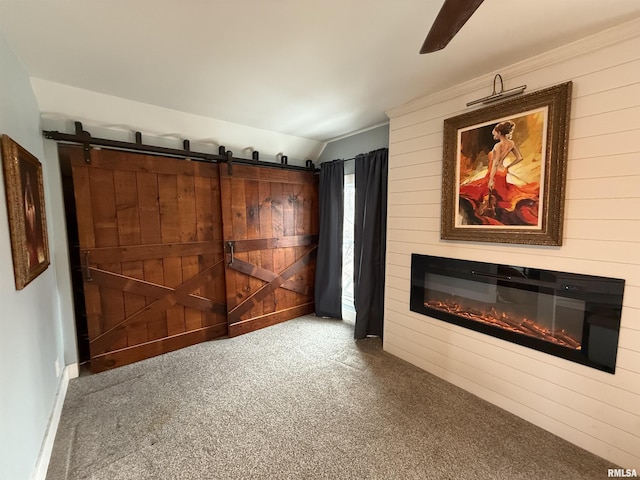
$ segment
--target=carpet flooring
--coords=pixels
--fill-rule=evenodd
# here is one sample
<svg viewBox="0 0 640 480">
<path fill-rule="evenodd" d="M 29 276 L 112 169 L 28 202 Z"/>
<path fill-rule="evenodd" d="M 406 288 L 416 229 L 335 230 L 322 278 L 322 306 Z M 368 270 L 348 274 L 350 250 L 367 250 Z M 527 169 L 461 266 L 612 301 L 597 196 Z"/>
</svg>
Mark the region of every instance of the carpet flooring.
<svg viewBox="0 0 640 480">
<path fill-rule="evenodd" d="M 307 316 L 235 338 L 211 341 L 103 373 L 84 375 L 70 382 L 46 480 L 80 480 L 301 479 L 603 479 L 612 464 L 383 351 L 379 338 L 353 341 L 353 323 Z"/>
</svg>

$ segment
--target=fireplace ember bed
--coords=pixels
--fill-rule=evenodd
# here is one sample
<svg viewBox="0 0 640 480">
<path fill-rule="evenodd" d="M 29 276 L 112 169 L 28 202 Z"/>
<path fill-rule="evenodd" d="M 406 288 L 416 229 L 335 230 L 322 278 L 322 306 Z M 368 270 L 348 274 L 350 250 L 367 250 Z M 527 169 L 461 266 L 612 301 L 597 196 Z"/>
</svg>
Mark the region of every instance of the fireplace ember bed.
<svg viewBox="0 0 640 480">
<path fill-rule="evenodd" d="M 415 312 L 490 335 L 610 373 L 615 373 L 617 350 L 625 280 L 526 267 L 505 265 L 412 254 L 410 309 Z"/>
</svg>

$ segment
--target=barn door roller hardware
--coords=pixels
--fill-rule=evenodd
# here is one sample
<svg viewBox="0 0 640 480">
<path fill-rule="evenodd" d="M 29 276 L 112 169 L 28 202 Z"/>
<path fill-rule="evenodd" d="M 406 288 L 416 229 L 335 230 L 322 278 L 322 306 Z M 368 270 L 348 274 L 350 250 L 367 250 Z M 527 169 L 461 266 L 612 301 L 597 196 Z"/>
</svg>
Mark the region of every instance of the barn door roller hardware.
<svg viewBox="0 0 640 480">
<path fill-rule="evenodd" d="M 91 151 L 90 144 L 91 136 L 88 132 L 83 130 L 82 124 L 79 122 L 75 122 L 75 136 L 82 140 L 77 143 L 81 143 L 83 151 L 84 160 L 86 164 L 91 164 L 91 157 L 90 153 Z"/>
<path fill-rule="evenodd" d="M 135 142 L 126 142 L 94 137 L 88 132 L 84 130 L 81 122 L 75 121 L 75 134 L 68 134 L 56 131 L 42 131 L 45 138 L 61 142 L 81 144 L 83 147 L 85 162 L 90 163 L 90 154 L 91 146 L 98 146 L 130 151 L 168 156 L 182 158 L 196 159 L 216 163 L 227 159 L 214 154 L 191 151 L 188 139 L 183 142 L 184 149 L 178 149 L 142 144 L 142 134 L 139 132 L 135 132 Z"/>
<path fill-rule="evenodd" d="M 503 80 L 500 74 L 496 74 L 493 81 L 493 91 L 491 95 L 484 97 L 467 103 L 466 106 L 470 106 L 482 103 L 484 104 L 491 103 L 516 95 L 521 94 L 527 87 L 527 85 L 523 85 L 508 90 L 504 90 Z M 496 88 L 496 83 L 499 79 L 500 89 L 498 92 Z"/>
<path fill-rule="evenodd" d="M 234 160 L 232 151 L 228 151 L 224 146 L 220 146 L 219 149 L 219 156 L 224 157 L 227 164 L 228 175 L 231 176 L 233 173 L 233 164 Z"/>
<path fill-rule="evenodd" d="M 83 148 L 85 163 L 91 163 L 91 146 L 99 146 L 116 149 L 180 158 L 217 163 L 228 163 L 230 175 L 232 171 L 232 164 L 245 164 L 266 167 L 284 168 L 290 170 L 310 171 L 318 172 L 311 160 L 307 160 L 305 166 L 288 165 L 286 156 L 282 157 L 286 160 L 280 163 L 269 162 L 259 160 L 259 152 L 253 151 L 251 159 L 233 157 L 233 152 L 226 150 L 225 146 L 220 146 L 218 154 L 199 152 L 191 150 L 189 139 L 183 141 L 183 149 L 178 149 L 142 144 L 142 136 L 141 132 L 135 132 L 135 142 L 126 142 L 94 137 L 84 130 L 81 122 L 75 121 L 75 134 L 68 134 L 56 131 L 43 131 L 43 137 L 60 142 L 80 144 Z"/>
</svg>

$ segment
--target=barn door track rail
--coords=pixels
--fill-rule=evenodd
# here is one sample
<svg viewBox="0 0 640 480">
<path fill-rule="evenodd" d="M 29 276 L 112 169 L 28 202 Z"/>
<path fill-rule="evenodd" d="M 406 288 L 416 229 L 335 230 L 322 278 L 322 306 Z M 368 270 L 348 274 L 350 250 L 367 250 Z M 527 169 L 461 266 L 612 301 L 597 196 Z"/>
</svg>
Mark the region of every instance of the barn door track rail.
<svg viewBox="0 0 640 480">
<path fill-rule="evenodd" d="M 280 168 L 288 170 L 309 171 L 315 172 L 319 171 L 311 160 L 307 160 L 305 166 L 289 165 L 287 155 L 281 155 L 280 163 L 263 161 L 259 160 L 259 151 L 253 151 L 251 159 L 232 156 L 233 152 L 220 145 L 217 154 L 201 152 L 191 150 L 189 140 L 183 140 L 183 149 L 179 149 L 143 144 L 141 132 L 135 131 L 135 142 L 129 142 L 93 137 L 88 131 L 84 130 L 81 122 L 75 121 L 75 134 L 69 134 L 56 131 L 43 130 L 43 137 L 59 142 L 72 143 L 82 145 L 84 154 L 84 159 L 87 164 L 91 164 L 90 146 L 96 146 L 143 153 L 214 163 L 227 163 L 230 175 L 234 164 L 254 165 L 263 167 Z"/>
</svg>

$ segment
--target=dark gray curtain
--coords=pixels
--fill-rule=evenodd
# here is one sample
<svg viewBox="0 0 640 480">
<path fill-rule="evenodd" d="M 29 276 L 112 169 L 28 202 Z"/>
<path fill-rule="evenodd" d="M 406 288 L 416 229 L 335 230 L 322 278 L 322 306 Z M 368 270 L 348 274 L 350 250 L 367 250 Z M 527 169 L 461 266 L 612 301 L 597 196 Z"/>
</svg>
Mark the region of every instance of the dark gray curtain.
<svg viewBox="0 0 640 480">
<path fill-rule="evenodd" d="M 342 319 L 342 259 L 344 200 L 344 161 L 337 160 L 332 162 L 325 162 L 321 164 L 319 183 L 319 237 L 315 284 L 315 309 L 316 315 L 338 318 Z"/>
<path fill-rule="evenodd" d="M 355 210 L 354 255 L 355 259 L 354 272 L 354 294 L 356 314 L 355 339 L 361 339 L 370 335 L 382 337 L 383 333 L 385 261 L 386 245 L 387 184 L 388 164 L 388 149 L 384 148 L 355 157 Z"/>
</svg>

